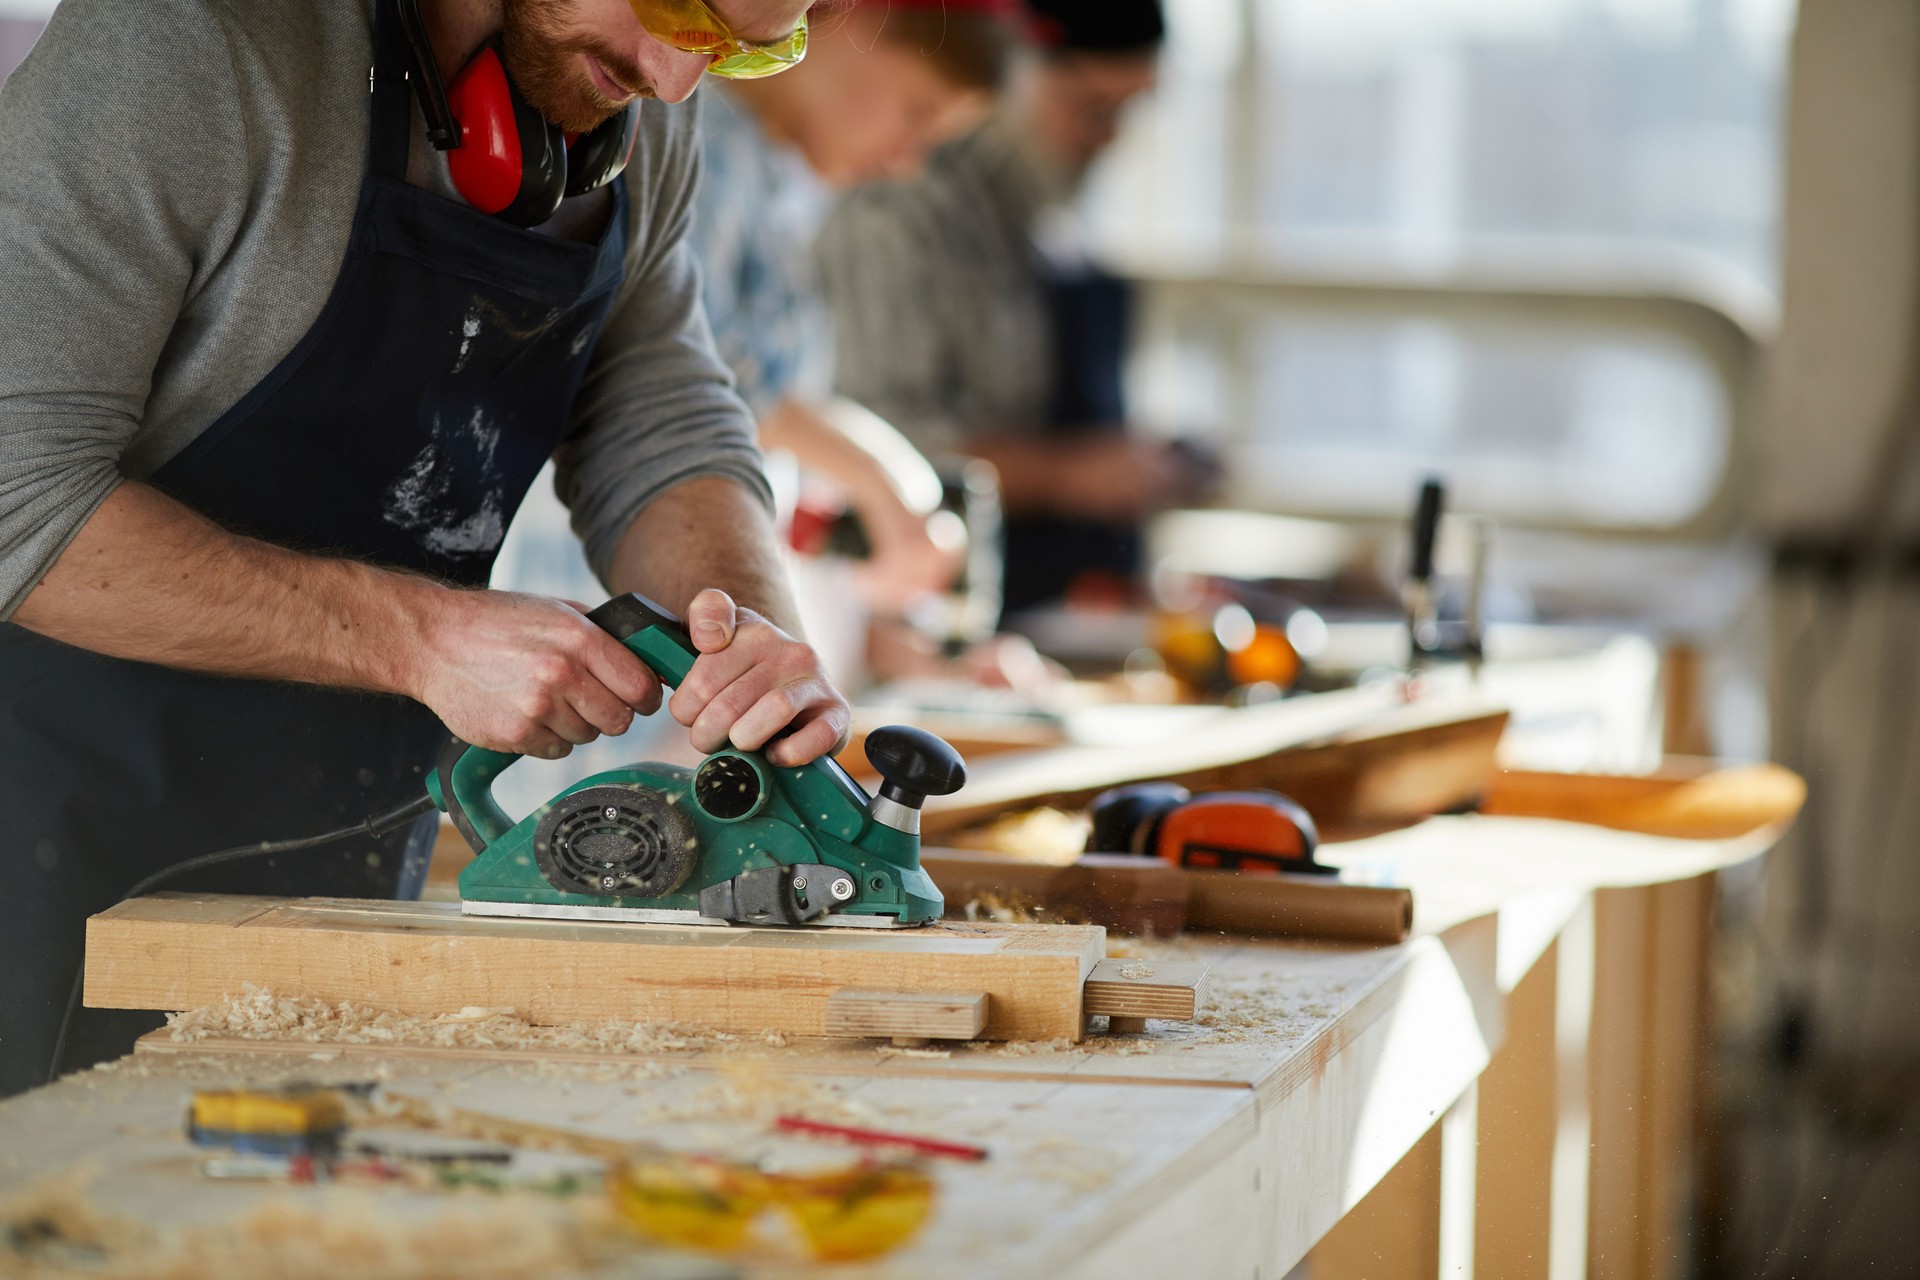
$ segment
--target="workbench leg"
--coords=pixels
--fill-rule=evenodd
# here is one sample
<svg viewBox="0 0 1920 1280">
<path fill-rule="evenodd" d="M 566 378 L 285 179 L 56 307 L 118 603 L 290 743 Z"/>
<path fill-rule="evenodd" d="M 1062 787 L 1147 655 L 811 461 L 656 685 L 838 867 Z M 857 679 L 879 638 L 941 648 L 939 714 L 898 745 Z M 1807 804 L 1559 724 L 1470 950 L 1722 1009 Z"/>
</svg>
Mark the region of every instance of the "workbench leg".
<svg viewBox="0 0 1920 1280">
<path fill-rule="evenodd" d="M 1686 1273 L 1685 1242 L 1693 1171 L 1695 1113 L 1708 936 L 1715 880 L 1704 877 L 1651 887 L 1600 891 L 1596 909 L 1596 955 L 1590 1089 L 1593 1139 L 1589 1266 L 1594 1280 L 1658 1280 Z"/>
<path fill-rule="evenodd" d="M 1479 1280 L 1548 1280 L 1558 1114 L 1556 1010 L 1559 942 L 1554 942 L 1507 996 L 1504 1006 L 1504 1036 L 1480 1081 L 1475 1258 Z M 1583 1158 L 1581 1177 L 1583 1217 L 1585 1179 Z"/>
<path fill-rule="evenodd" d="M 1475 1269 L 1476 1208 L 1479 1082 L 1474 1082 L 1444 1115 L 1439 1126 L 1441 1139 L 1439 1200 L 1438 1273 L 1441 1280 L 1473 1280 Z"/>
<path fill-rule="evenodd" d="M 1438 1275 L 1441 1244 L 1442 1125 L 1434 1125 L 1378 1183 L 1314 1246 L 1299 1271 L 1311 1280 L 1430 1280 Z"/>
<path fill-rule="evenodd" d="M 1589 1088 L 1595 977 L 1595 904 L 1590 894 L 1564 928 L 1555 946 L 1556 971 L 1554 976 L 1555 1110 L 1557 1120 L 1553 1142 L 1547 1262 L 1547 1280 L 1586 1280 L 1588 1268 L 1592 1115 Z"/>
</svg>

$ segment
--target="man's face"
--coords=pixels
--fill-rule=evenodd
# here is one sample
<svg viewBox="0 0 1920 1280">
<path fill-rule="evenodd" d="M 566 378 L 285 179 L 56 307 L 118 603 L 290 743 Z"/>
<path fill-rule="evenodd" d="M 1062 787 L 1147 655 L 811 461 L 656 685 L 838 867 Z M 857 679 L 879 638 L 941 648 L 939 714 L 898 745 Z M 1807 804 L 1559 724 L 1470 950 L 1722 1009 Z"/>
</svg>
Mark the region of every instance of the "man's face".
<svg viewBox="0 0 1920 1280">
<path fill-rule="evenodd" d="M 639 96 L 679 103 L 692 93 L 708 63 L 706 56 L 675 49 L 647 33 L 626 0 L 503 0 L 503 44 L 505 59 L 516 83 L 536 110 L 551 122 L 571 132 L 588 132 Z M 790 33 L 805 13 L 809 0 L 711 0 L 713 9 L 740 38 L 754 43 L 775 43 Z"/>
<path fill-rule="evenodd" d="M 1156 59 L 1151 53 L 1125 54 L 1076 53 L 1049 58 L 1037 70 L 1026 94 L 1025 116 L 1035 141 L 1073 178 L 1078 179 L 1114 140 L 1126 105 L 1153 87 L 1156 79 Z"/>
</svg>

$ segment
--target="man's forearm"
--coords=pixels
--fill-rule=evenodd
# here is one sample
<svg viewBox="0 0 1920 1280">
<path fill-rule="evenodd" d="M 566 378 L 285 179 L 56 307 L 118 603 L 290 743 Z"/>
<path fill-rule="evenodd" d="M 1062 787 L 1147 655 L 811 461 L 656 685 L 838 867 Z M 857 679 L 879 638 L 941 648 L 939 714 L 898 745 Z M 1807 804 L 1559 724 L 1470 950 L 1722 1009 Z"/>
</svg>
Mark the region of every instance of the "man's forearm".
<svg viewBox="0 0 1920 1280">
<path fill-rule="evenodd" d="M 497 750 L 556 757 L 602 733 L 624 733 L 636 710 L 648 714 L 659 702 L 659 685 L 650 672 L 615 640 L 564 602 L 504 592 L 463 590 L 420 576 L 296 552 L 233 534 L 153 488 L 126 482 L 96 511 L 13 619 L 30 630 L 106 655 L 223 675 L 283 680 L 404 694 L 430 707 L 460 738 Z"/>
<path fill-rule="evenodd" d="M 647 506 L 619 540 L 608 574 L 614 592 L 637 591 L 682 614 L 699 591 L 716 587 L 795 637 L 802 634 L 773 521 L 758 498 L 733 480 L 716 476 L 697 477 L 664 492 Z"/>
<path fill-rule="evenodd" d="M 420 620 L 429 594 L 448 590 L 429 580 L 348 561 L 305 555 L 232 533 L 149 486 L 127 481 L 107 497 L 12 619 L 39 634 L 112 656 L 219 674 L 306 682 L 390 692 L 411 692 L 407 671 L 420 642 Z"/>
</svg>

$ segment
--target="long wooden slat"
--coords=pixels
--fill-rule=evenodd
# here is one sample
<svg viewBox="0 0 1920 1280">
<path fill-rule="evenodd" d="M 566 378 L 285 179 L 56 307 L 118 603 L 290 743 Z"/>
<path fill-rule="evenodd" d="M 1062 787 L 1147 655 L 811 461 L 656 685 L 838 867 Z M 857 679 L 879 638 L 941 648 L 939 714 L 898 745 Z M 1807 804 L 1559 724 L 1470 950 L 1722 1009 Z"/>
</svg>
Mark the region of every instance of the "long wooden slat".
<svg viewBox="0 0 1920 1280">
<path fill-rule="evenodd" d="M 1091 926 L 938 923 L 911 930 L 714 928 L 466 917 L 453 904 L 160 895 L 121 904 L 88 920 L 84 1000 L 91 1007 L 182 1010 L 209 1004 L 250 984 L 284 995 L 352 1002 L 414 1015 L 440 1015 L 465 1007 L 510 1008 L 530 1022 L 549 1026 L 612 1019 L 684 1022 L 731 1032 L 828 1036 L 828 1003 L 841 989 L 985 993 L 989 998 L 985 1038 L 999 1040 L 1080 1040 L 1082 983 L 1104 952 L 1105 930 Z"/>
<path fill-rule="evenodd" d="M 1250 708 L 1225 710 L 1175 739 L 1145 745 L 1060 747 L 1049 751 L 999 755 L 978 763 L 967 786 L 953 796 L 930 798 L 923 814 L 923 832 L 930 837 L 960 830 L 1010 809 L 1046 804 L 1074 809 L 1105 789 L 1131 781 L 1169 778 L 1195 788 L 1270 788 L 1292 793 L 1322 825 L 1337 827 L 1406 821 L 1474 800 L 1495 767 L 1495 751 L 1507 719 L 1506 712 L 1481 700 L 1449 697 L 1407 705 L 1395 690 L 1370 688 L 1338 692 Z"/>
<path fill-rule="evenodd" d="M 1771 826 L 1784 830 L 1805 802 L 1806 784 L 1798 775 L 1779 765 L 1767 763 L 1711 769 L 1703 762 L 1678 762 L 1655 776 L 1579 775 L 1508 770 L 1492 777 L 1482 812 L 1493 815 L 1546 817 L 1650 834 L 1690 839 L 1731 839 Z"/>
<path fill-rule="evenodd" d="M 1328 879 L 1178 868 L 1160 859 L 1115 855 L 1087 855 L 1066 866 L 1032 863 L 1002 855 L 969 850 L 927 849 L 922 854 L 923 865 L 948 898 L 949 910 L 964 910 L 968 904 L 1001 895 L 1038 904 L 1061 918 L 1081 918 L 1117 931 L 1169 936 L 1183 929 L 1271 937 L 1293 937 L 1380 944 L 1399 943 L 1410 934 L 1413 912 L 1413 892 L 1404 888 L 1346 884 Z"/>
</svg>

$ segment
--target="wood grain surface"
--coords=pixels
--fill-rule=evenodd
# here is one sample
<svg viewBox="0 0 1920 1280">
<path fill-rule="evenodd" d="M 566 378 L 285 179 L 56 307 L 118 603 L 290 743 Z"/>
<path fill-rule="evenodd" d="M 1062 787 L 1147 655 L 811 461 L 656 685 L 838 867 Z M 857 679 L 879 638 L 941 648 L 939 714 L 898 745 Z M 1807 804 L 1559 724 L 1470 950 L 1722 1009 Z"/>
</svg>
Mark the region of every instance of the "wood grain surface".
<svg viewBox="0 0 1920 1280">
<path fill-rule="evenodd" d="M 250 983 L 282 995 L 361 1003 L 411 1014 L 437 1015 L 467 1007 L 510 1008 L 532 1023 L 553 1025 L 613 1018 L 686 1022 L 731 1032 L 829 1035 L 828 1002 L 842 989 L 985 994 L 990 998 L 984 1035 L 994 1040 L 1080 1039 L 1082 984 L 1105 948 L 1105 930 L 1089 926 L 938 923 L 911 930 L 712 928 L 462 916 L 455 904 L 158 895 L 123 903 L 88 921 L 84 1000 L 91 1007 L 181 1010 L 204 1006 Z"/>
</svg>

